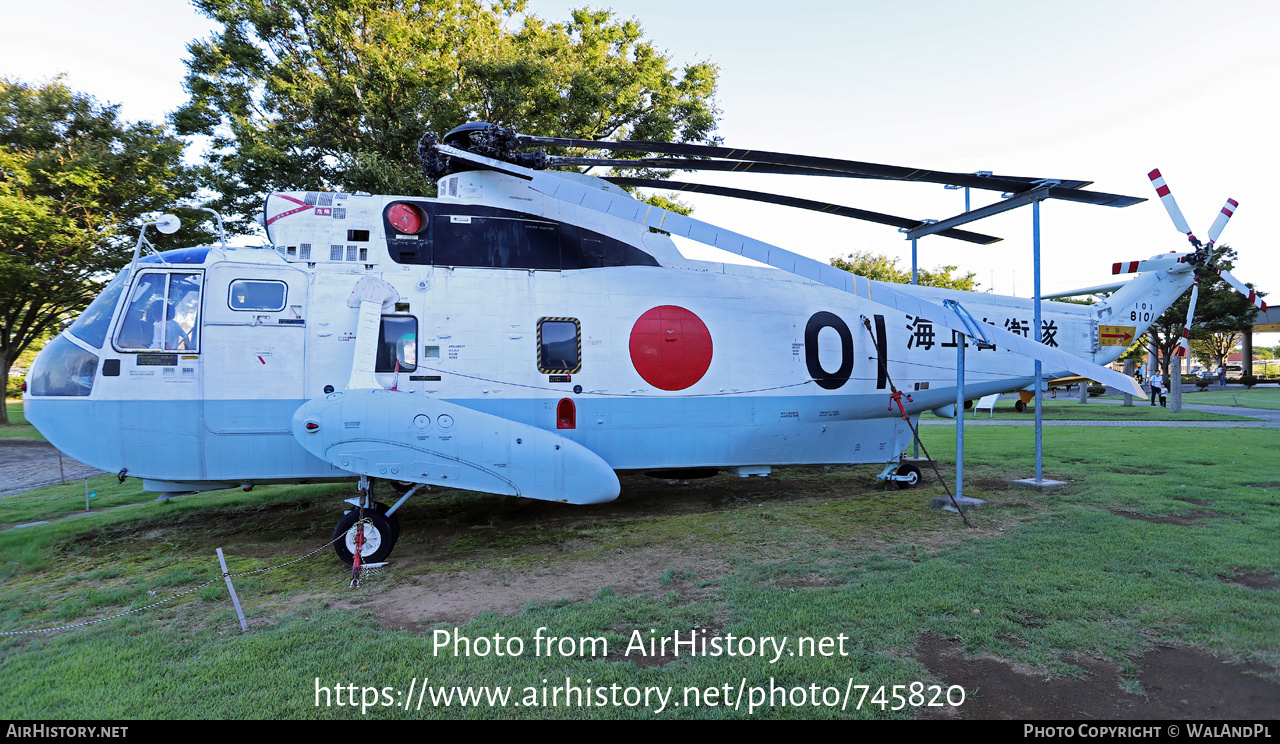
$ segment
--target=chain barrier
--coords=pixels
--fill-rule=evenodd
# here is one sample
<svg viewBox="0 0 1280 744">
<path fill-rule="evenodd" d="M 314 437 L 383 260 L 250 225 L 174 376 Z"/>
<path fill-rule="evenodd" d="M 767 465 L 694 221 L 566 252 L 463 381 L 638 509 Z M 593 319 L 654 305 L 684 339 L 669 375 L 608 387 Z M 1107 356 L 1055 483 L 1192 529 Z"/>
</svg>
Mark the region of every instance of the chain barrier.
<svg viewBox="0 0 1280 744">
<path fill-rule="evenodd" d="M 167 598 L 139 608 L 108 617 L 75 624 L 50 628 L 16 631 L 0 631 L 0 636 L 10 636 L 52 632 L 80 628 L 139 613 L 198 591 L 209 585 L 222 580 L 226 577 L 234 578 L 264 573 L 291 565 L 307 559 L 331 547 L 340 540 L 345 538 L 345 533 L 309 553 L 295 559 L 276 565 L 239 573 L 223 574 L 219 572 L 218 576 L 187 590 L 175 594 Z M 369 523 L 367 519 L 357 524 Z"/>
</svg>

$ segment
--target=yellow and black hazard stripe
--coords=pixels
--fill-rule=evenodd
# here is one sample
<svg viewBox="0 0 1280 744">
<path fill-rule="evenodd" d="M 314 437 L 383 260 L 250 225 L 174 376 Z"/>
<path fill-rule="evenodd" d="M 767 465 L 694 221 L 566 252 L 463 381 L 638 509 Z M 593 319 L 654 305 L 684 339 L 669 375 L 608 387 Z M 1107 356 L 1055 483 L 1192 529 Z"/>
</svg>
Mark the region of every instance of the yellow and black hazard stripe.
<svg viewBox="0 0 1280 744">
<path fill-rule="evenodd" d="M 537 336 L 537 363 L 539 372 L 545 374 L 571 374 L 579 372 L 582 366 L 582 342 L 580 321 L 576 318 L 568 317 L 543 317 L 538 319 Z M 576 356 L 574 360 L 554 359 L 544 359 L 543 332 L 543 324 L 547 322 L 555 322 L 572 323 L 574 328 Z"/>
</svg>

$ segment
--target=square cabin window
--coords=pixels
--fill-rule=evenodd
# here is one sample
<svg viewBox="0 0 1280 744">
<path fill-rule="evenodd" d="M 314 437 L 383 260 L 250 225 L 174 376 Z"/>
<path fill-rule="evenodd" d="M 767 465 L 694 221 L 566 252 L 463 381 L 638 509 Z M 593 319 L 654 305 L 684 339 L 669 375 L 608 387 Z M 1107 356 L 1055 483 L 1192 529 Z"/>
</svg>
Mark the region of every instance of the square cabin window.
<svg viewBox="0 0 1280 744">
<path fill-rule="evenodd" d="M 580 372 L 581 367 L 581 346 L 580 323 L 576 318 L 541 318 L 538 325 L 538 369 L 543 374 L 564 374 Z"/>
<path fill-rule="evenodd" d="M 229 286 L 229 305 L 232 310 L 243 311 L 279 311 L 285 308 L 287 289 L 286 283 L 279 281 L 253 280 L 235 280 Z"/>
</svg>

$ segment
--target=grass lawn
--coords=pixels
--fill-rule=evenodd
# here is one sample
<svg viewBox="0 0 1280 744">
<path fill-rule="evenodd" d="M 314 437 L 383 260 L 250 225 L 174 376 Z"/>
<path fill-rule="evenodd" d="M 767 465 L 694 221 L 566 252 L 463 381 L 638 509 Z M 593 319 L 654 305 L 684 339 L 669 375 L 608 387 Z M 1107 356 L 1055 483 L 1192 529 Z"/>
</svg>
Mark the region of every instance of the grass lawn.
<svg viewBox="0 0 1280 744">
<path fill-rule="evenodd" d="M 23 415 L 23 409 L 21 399 L 7 399 L 5 404 L 9 421 L 9 425 L 0 425 L 0 439 L 7 438 L 45 439 L 33 426 L 28 423 Z"/>
<path fill-rule="evenodd" d="M 1280 386 L 1268 385 L 1266 386 L 1256 386 L 1247 390 L 1240 388 L 1221 390 L 1210 387 L 1203 392 L 1183 393 L 1183 403 L 1192 404 L 1248 407 L 1275 410 L 1280 410 Z"/>
<path fill-rule="evenodd" d="M 207 494 L 0 533 L 0 631 L 76 624 L 145 606 L 178 591 L 196 590 L 176 602 L 108 622 L 58 633 L 0 637 L 0 716 L 11 719 L 222 718 L 747 718 L 747 712 L 718 704 L 653 713 L 654 706 L 546 707 L 528 696 L 571 677 L 575 684 L 719 688 L 744 685 L 941 684 L 914 658 L 913 647 L 927 633 L 958 640 L 967 654 L 1005 658 L 1046 677 L 1081 676 L 1080 657 L 1112 661 L 1125 669 L 1124 689 L 1141 693 L 1132 659 L 1157 645 L 1191 646 L 1224 658 L 1263 663 L 1280 677 L 1280 589 L 1253 589 L 1223 580 L 1240 573 L 1280 576 L 1280 453 L 1269 430 L 1225 430 L 1056 428 L 1045 431 L 1045 475 L 1071 484 L 1049 492 L 1018 490 L 1008 483 L 1033 469 L 1032 430 L 991 426 L 966 432 L 966 494 L 990 501 L 968 530 L 955 515 L 927 509 L 927 499 L 943 492 L 931 475 L 918 490 L 883 490 L 870 467 L 778 471 L 767 480 L 721 476 L 684 489 L 707 497 L 699 508 L 683 509 L 654 497 L 623 512 L 618 504 L 575 508 L 465 493 L 407 505 L 393 565 L 354 590 L 330 553 L 235 581 L 251 630 L 241 634 L 212 553 L 223 546 L 234 573 L 290 561 L 325 542 L 348 486 L 296 486 Z M 435 630 L 454 632 L 455 623 L 424 615 L 410 631 L 384 624 L 376 602 L 472 575 L 504 577 L 510 593 L 544 573 L 565 568 L 588 576 L 656 548 L 662 559 L 653 577 L 661 592 L 627 592 L 602 573 L 587 598 L 532 602 L 513 614 L 483 612 L 456 624 L 462 636 L 522 638 L 523 656 L 458 655 L 433 645 Z M 617 656 L 636 630 L 649 639 L 697 629 L 740 637 L 839 638 L 847 655 L 765 658 L 737 655 L 681 657 L 664 664 L 631 664 Z M 399 694 L 425 677 L 434 685 L 509 685 L 524 705 L 403 708 Z M 604 637 L 615 656 L 533 654 L 538 629 L 562 638 Z M 366 710 L 316 704 L 316 684 L 390 689 Z M 860 708 L 764 707 L 751 717 L 910 717 L 872 705 Z M 50 517 L 84 508 L 69 494 L 47 489 L 23 497 L 56 499 L 40 513 Z M 951 431 L 929 427 L 922 434 L 947 476 Z M 115 495 L 124 500 L 142 496 L 131 479 Z"/>
</svg>

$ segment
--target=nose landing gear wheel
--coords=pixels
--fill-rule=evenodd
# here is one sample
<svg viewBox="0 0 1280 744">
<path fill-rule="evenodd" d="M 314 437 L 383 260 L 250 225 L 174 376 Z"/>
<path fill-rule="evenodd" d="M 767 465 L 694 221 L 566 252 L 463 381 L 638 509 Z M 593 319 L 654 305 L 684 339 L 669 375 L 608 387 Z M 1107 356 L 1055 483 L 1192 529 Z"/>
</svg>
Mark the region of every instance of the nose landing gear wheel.
<svg viewBox="0 0 1280 744">
<path fill-rule="evenodd" d="M 362 564 L 384 562 L 394 546 L 397 535 L 388 521 L 380 512 L 374 509 L 364 509 L 364 518 L 368 521 L 362 525 L 363 541 L 360 551 Z M 334 530 L 334 538 L 340 538 L 333 545 L 339 559 L 348 566 L 353 565 L 357 542 L 358 529 L 357 524 L 360 520 L 360 510 L 354 508 L 340 520 Z"/>
</svg>

